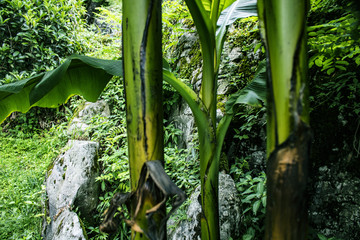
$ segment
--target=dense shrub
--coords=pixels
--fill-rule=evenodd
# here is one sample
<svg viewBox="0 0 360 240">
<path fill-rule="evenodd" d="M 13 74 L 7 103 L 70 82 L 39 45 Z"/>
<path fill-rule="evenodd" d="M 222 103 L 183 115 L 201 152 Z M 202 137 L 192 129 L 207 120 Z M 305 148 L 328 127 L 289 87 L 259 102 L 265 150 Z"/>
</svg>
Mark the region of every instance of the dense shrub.
<svg viewBox="0 0 360 240">
<path fill-rule="evenodd" d="M 8 74 L 17 76 L 37 73 L 58 65 L 61 59 L 69 55 L 83 51 L 81 42 L 78 37 L 78 29 L 83 22 L 82 17 L 85 13 L 80 0 L 0 0 L 0 79 L 2 79 Z M 11 81 L 11 77 L 9 76 L 1 82 Z"/>
<path fill-rule="evenodd" d="M 83 53 L 86 49 L 87 45 L 83 44 L 79 29 L 84 27 L 83 17 L 86 12 L 82 6 L 82 0 L 0 0 L 0 85 L 54 68 L 60 63 L 63 58 L 75 53 Z M 49 109 L 48 110 L 36 108 L 25 114 L 14 113 L 3 125 L 3 131 L 11 131 L 16 133 L 21 129 L 25 134 L 34 132 L 39 129 L 48 129 L 55 122 L 63 117 L 64 108 L 60 111 Z"/>
</svg>

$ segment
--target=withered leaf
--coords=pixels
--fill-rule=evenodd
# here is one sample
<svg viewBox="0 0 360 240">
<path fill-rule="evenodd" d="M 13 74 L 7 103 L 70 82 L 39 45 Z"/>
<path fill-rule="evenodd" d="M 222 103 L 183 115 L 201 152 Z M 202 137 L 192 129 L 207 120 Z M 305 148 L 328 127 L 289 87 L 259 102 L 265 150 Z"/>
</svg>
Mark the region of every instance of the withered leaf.
<svg viewBox="0 0 360 240">
<path fill-rule="evenodd" d="M 131 226 L 134 231 L 141 232 L 145 234 L 149 239 L 153 240 L 164 239 L 166 232 L 165 228 L 166 222 L 170 216 L 185 200 L 185 193 L 174 184 L 165 172 L 161 162 L 157 160 L 152 161 L 148 161 L 143 165 L 140 176 L 138 187 L 134 192 L 122 194 L 118 193 L 114 195 L 109 208 L 105 215 L 104 220 L 100 227 L 100 230 L 106 232 L 112 232 L 116 231 L 118 223 L 115 217 L 116 210 L 124 204 L 127 205 L 128 210 L 131 202 L 132 202 L 132 206 L 136 206 L 133 216 L 129 219 L 124 219 L 124 214 L 120 211 L 120 216 L 125 222 Z M 137 222 L 139 211 L 143 208 L 145 201 L 149 198 L 154 203 L 152 208 L 146 211 L 146 218 L 147 224 L 146 229 L 140 228 L 141 224 Z M 158 224 L 153 217 L 156 214 L 160 212 L 160 209 L 164 208 L 166 203 L 169 198 L 173 199 L 171 203 L 172 208 L 169 213 L 162 217 L 161 221 Z"/>
</svg>

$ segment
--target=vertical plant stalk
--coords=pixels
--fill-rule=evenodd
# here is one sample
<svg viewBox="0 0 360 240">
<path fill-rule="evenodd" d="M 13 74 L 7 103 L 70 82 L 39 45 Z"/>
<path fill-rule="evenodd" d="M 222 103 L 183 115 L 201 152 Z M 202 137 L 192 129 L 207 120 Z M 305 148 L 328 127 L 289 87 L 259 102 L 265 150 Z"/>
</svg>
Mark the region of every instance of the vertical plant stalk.
<svg viewBox="0 0 360 240">
<path fill-rule="evenodd" d="M 163 127 L 162 84 L 162 49 L 161 4 L 161 0 L 123 0 L 123 62 L 126 106 L 129 161 L 130 167 L 131 190 L 135 191 L 139 180 L 141 168 L 146 161 L 155 160 L 163 161 Z M 144 207 L 140 210 L 136 220 L 141 223 L 139 225 L 142 229 L 147 230 L 146 217 L 146 211 L 153 207 L 154 202 L 150 199 L 144 199 Z M 132 230 L 132 239 L 146 239 L 145 235 Z M 161 213 L 154 217 L 159 223 L 164 215 L 165 217 L 165 208 L 162 215 Z M 137 203 L 133 203 L 131 207 L 131 213 L 134 214 Z"/>
<path fill-rule="evenodd" d="M 217 73 L 215 69 L 217 69 L 216 56 L 215 28 L 218 15 L 219 0 L 216 0 L 212 3 L 214 8 L 213 13 L 211 17 L 207 14 L 200 0 L 187 0 L 186 2 L 196 25 L 200 40 L 203 60 L 203 74 L 200 92 L 200 98 L 204 105 L 204 109 L 202 109 L 206 114 L 206 126 L 200 126 L 199 120 L 195 118 L 197 123 L 199 138 L 200 166 L 201 190 L 201 204 L 202 208 L 201 223 L 201 239 L 220 239 L 219 227 L 218 188 L 219 164 L 219 159 L 216 158 L 216 119 Z"/>
<path fill-rule="evenodd" d="M 268 55 L 268 85 L 270 92 L 268 99 L 267 151 L 269 155 L 267 177 L 267 210 L 265 239 L 305 239 L 307 226 L 306 185 L 308 170 L 309 145 L 311 137 L 310 129 L 308 125 L 309 119 L 308 107 L 307 80 L 306 37 L 306 23 L 307 1 L 291 0 L 258 0 L 258 7 L 260 24 Z"/>
</svg>

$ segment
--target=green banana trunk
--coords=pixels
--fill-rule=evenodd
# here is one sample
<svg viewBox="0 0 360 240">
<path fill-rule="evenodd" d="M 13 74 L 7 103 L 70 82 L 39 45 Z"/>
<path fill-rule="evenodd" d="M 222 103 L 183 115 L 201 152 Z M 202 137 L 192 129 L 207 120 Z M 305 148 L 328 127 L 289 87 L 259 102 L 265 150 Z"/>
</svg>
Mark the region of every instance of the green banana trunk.
<svg viewBox="0 0 360 240">
<path fill-rule="evenodd" d="M 202 208 L 201 223 L 201 239 L 220 239 L 219 223 L 218 192 L 219 161 L 217 157 L 215 133 L 210 129 L 206 129 L 208 130 L 202 132 L 199 128 L 199 139 L 200 161 L 201 165 L 200 169 L 201 185 L 201 204 Z"/>
<path fill-rule="evenodd" d="M 306 186 L 309 151 L 309 145 L 311 136 L 308 124 L 309 120 L 307 84 L 306 25 L 307 1 L 291 0 L 260 0 L 258 6 L 260 24 L 268 55 L 268 72 L 269 80 L 268 85 L 270 92 L 268 99 L 268 126 L 267 131 L 268 173 L 266 223 L 265 239 L 305 239 L 307 234 L 307 223 Z"/>
<path fill-rule="evenodd" d="M 142 166 L 146 161 L 155 160 L 159 160 L 163 161 L 163 131 L 162 86 L 162 51 L 161 4 L 161 0 L 123 0 L 123 57 L 124 79 L 126 100 L 127 128 L 131 185 L 131 190 L 135 191 L 138 183 Z M 146 231 L 148 226 L 146 220 L 146 211 L 152 208 L 154 203 L 150 195 L 146 195 L 144 201 L 143 209 L 140 210 L 136 220 L 140 228 Z M 132 239 L 148 239 L 144 234 L 132 229 Z M 162 214 L 153 217 L 158 223 L 165 214 L 165 208 Z M 131 213 L 134 214 L 136 206 L 135 201 L 131 207 Z"/>
</svg>

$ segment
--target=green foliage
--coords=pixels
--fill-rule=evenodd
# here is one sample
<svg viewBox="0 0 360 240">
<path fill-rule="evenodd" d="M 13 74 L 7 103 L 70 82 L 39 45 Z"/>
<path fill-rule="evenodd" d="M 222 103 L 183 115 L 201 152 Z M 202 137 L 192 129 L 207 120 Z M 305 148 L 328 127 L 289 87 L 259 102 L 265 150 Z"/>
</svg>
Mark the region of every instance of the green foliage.
<svg viewBox="0 0 360 240">
<path fill-rule="evenodd" d="M 189 12 L 185 4 L 184 4 L 179 0 L 174 1 L 164 1 L 162 5 L 162 9 L 163 13 L 162 12 L 163 30 L 163 52 L 166 56 L 170 56 L 175 49 L 174 47 L 178 42 L 179 37 L 188 30 L 188 28 L 194 25 L 193 21 Z M 172 62 L 173 59 L 166 59 Z"/>
<path fill-rule="evenodd" d="M 261 108 L 255 108 L 249 107 L 247 108 L 241 109 L 237 115 L 238 116 L 239 116 L 238 120 L 241 121 L 240 127 L 238 128 L 232 128 L 235 132 L 234 138 L 239 140 L 241 141 L 250 139 L 251 136 L 252 138 L 252 142 L 259 133 L 259 127 L 264 127 L 265 122 L 261 123 L 261 119 L 266 110 L 265 107 Z"/>
<path fill-rule="evenodd" d="M 232 166 L 230 172 L 234 177 L 236 187 L 239 192 L 241 201 L 242 217 L 241 229 L 240 230 L 243 240 L 262 239 L 264 234 L 265 209 L 266 207 L 266 176 L 265 172 L 260 172 L 259 174 L 255 174 L 249 171 L 247 159 L 238 159 L 236 163 Z"/>
<path fill-rule="evenodd" d="M 266 65 L 265 60 L 259 64 L 257 72 L 256 72 L 253 80 L 245 87 L 241 89 L 235 93 L 229 96 L 229 99 L 226 103 L 226 108 L 225 106 L 226 113 L 230 114 L 234 114 L 234 109 L 238 105 L 242 104 L 246 104 L 252 106 L 260 107 L 266 101 L 267 91 L 267 86 L 266 82 L 267 78 L 266 71 Z"/>
<path fill-rule="evenodd" d="M 340 113 L 353 117 L 360 113 L 360 106 L 359 102 L 354 100 L 359 98 L 359 75 L 358 69 L 360 65 L 360 39 L 353 32 L 354 29 L 359 31 L 360 27 L 355 27 L 356 20 L 352 14 L 349 13 L 343 17 L 333 20 L 323 24 L 309 27 L 309 39 L 310 57 L 309 62 L 310 74 L 315 76 L 315 84 L 312 85 L 316 90 L 314 108 L 325 103 L 331 108 L 336 108 L 340 110 Z"/>
<path fill-rule="evenodd" d="M 83 46 L 78 34 L 80 26 L 83 22 L 84 9 L 81 0 L 59 0 L 51 1 L 47 0 L 43 1 L 37 0 L 0 0 L 0 37 L 2 44 L 0 47 L 0 79 L 6 78 L 0 82 L 0 84 L 12 81 L 17 78 L 21 78 L 48 70 L 59 64 L 64 57 L 76 53 L 85 52 Z"/>
<path fill-rule="evenodd" d="M 65 145 L 65 141 L 60 135 L 56 133 L 59 129 L 53 129 L 48 133 L 43 133 L 43 135 L 34 135 L 30 138 L 24 138 L 25 134 L 23 134 L 19 131 L 16 138 L 0 132 L 0 232 L 0 239 L 41 239 L 41 223 L 43 214 L 42 207 L 44 192 L 42 185 L 47 167 L 55 156 L 59 154 L 59 150 Z"/>
<path fill-rule="evenodd" d="M 175 184 L 180 188 L 186 192 L 188 197 L 200 183 L 200 173 L 199 175 L 200 164 L 198 159 L 198 155 L 194 149 L 191 151 L 187 149 L 179 149 L 176 147 L 165 147 L 165 170 Z"/>
<path fill-rule="evenodd" d="M 92 25 L 87 29 L 81 32 L 81 38 L 83 38 L 84 44 L 88 50 L 87 55 L 99 58 L 106 59 L 119 59 L 122 50 L 121 43 L 121 38 L 122 34 L 121 30 L 122 14 L 122 3 L 111 4 L 111 5 L 107 7 L 101 7 L 97 8 L 96 16 L 98 23 Z"/>
<path fill-rule="evenodd" d="M 308 42 L 310 46 L 310 52 L 311 56 L 309 60 L 309 67 L 312 68 L 314 64 L 327 74 L 332 76 L 338 72 L 347 72 L 353 67 L 357 68 L 360 64 L 360 54 L 359 39 L 352 32 L 353 28 L 357 21 L 350 13 L 345 16 L 320 25 L 310 26 L 308 29 L 308 33 L 309 37 Z M 359 30 L 360 28 L 354 29 Z"/>
</svg>

